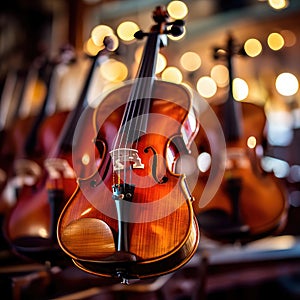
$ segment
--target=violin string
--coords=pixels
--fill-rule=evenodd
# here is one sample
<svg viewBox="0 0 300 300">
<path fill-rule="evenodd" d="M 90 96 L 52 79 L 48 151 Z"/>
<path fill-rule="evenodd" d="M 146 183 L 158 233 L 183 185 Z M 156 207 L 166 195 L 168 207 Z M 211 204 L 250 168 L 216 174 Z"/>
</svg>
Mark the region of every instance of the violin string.
<svg viewBox="0 0 300 300">
<path fill-rule="evenodd" d="M 157 50 L 158 35 L 151 34 L 151 45 L 155 46 L 150 48 L 152 51 L 148 56 L 150 59 L 146 65 L 145 69 L 141 72 L 145 75 L 140 77 L 137 93 L 134 99 L 135 103 L 134 104 L 134 110 L 135 114 L 134 117 L 135 121 L 133 122 L 134 128 L 132 128 L 135 135 L 132 143 L 135 139 L 136 144 L 134 148 L 138 149 L 139 137 L 146 129 L 148 116 L 147 115 L 149 112 L 150 100 L 152 92 L 153 84 L 153 77 L 155 73 Z M 131 163 L 129 170 L 130 174 L 130 184 L 132 184 L 132 174 L 133 168 Z"/>
<path fill-rule="evenodd" d="M 140 64 L 140 67 L 138 71 L 139 76 L 137 78 L 134 82 L 129 95 L 121 122 L 121 126 L 117 133 L 113 148 L 113 150 L 117 150 L 117 159 L 120 159 L 120 148 L 124 148 L 123 157 L 126 158 L 126 153 L 129 143 L 135 141 L 131 138 L 137 133 L 142 132 L 142 127 L 145 122 L 146 115 L 150 104 L 145 102 L 149 102 L 150 98 L 153 80 L 153 74 L 155 69 L 156 63 L 157 41 L 158 43 L 157 35 L 153 35 L 150 37 L 154 37 L 155 47 L 149 47 L 155 51 L 150 56 L 152 63 Z M 126 184 L 126 161 L 124 161 L 123 180 Z M 143 54 L 142 61 L 144 61 L 146 53 L 145 49 L 150 48 L 145 46 Z M 118 173 L 118 179 L 121 175 L 120 171 Z M 130 174 L 131 176 L 132 167 L 130 167 Z M 149 44 L 149 38 L 147 42 Z M 138 139 L 135 140 L 138 143 Z"/>
<path fill-rule="evenodd" d="M 139 103 L 138 108 L 136 115 L 136 119 L 134 131 L 139 134 L 147 129 L 142 127 L 148 124 L 146 123 L 149 111 L 150 101 L 152 90 L 156 64 L 157 49 L 158 35 L 156 34 L 152 34 L 151 42 L 155 47 L 151 47 L 152 53 L 148 55 L 151 59 L 146 66 L 144 73 L 147 76 L 143 76 L 141 81 L 139 94 L 137 99 Z M 138 146 L 139 139 L 136 139 L 136 149 Z"/>
<path fill-rule="evenodd" d="M 121 158 L 122 154 L 125 159 L 126 157 L 126 149 L 128 141 L 128 133 L 126 137 L 126 133 L 130 132 L 131 123 L 132 121 L 130 117 L 130 112 L 134 109 L 133 105 L 135 97 L 134 96 L 137 90 L 135 86 L 137 81 L 135 80 L 132 87 L 131 92 L 128 97 L 128 99 L 125 106 L 123 117 L 122 117 L 120 129 L 118 130 L 114 144 L 113 149 L 117 151 L 117 157 L 113 154 L 114 159 L 120 160 L 121 165 L 122 163 Z M 123 182 L 126 183 L 126 168 L 124 163 L 123 178 Z M 118 183 L 120 184 L 121 174 L 121 170 L 118 170 L 118 174 L 117 175 L 118 179 Z M 120 148 L 124 148 L 123 153 L 121 153 Z M 114 162 L 113 160 L 113 164 L 114 166 Z"/>
</svg>

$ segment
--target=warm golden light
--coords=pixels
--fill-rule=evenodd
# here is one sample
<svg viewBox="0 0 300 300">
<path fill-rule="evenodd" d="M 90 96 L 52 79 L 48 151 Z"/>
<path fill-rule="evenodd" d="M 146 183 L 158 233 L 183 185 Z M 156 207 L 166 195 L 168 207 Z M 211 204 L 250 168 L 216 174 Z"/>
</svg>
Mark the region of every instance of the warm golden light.
<svg viewBox="0 0 300 300">
<path fill-rule="evenodd" d="M 196 70 L 200 68 L 201 64 L 201 59 L 199 55 L 197 53 L 193 52 L 186 52 L 181 56 L 180 61 L 181 66 L 186 70 L 191 72 Z"/>
<path fill-rule="evenodd" d="M 82 162 L 84 165 L 88 165 L 90 162 L 90 158 L 89 154 L 85 153 L 82 157 Z"/>
<path fill-rule="evenodd" d="M 248 85 L 245 80 L 244 80 L 240 78 L 235 78 L 233 81 L 233 96 L 235 100 L 240 101 L 241 101 L 247 98 L 249 91 Z"/>
<path fill-rule="evenodd" d="M 223 65 L 215 65 L 211 70 L 210 74 L 212 79 L 216 82 L 217 86 L 221 87 L 225 87 L 228 85 L 229 81 L 229 72 L 227 67 Z"/>
<path fill-rule="evenodd" d="M 140 63 L 142 56 L 144 47 L 142 46 L 144 45 L 142 45 L 138 47 L 135 51 L 134 57 L 136 62 L 139 63 Z"/>
<path fill-rule="evenodd" d="M 112 28 L 106 25 L 99 25 L 95 27 L 94 28 L 91 33 L 91 38 L 96 46 L 102 46 L 103 48 L 103 41 L 106 36 L 108 36 L 113 35 L 113 31 Z"/>
<path fill-rule="evenodd" d="M 124 21 L 126 22 L 122 22 L 117 28 L 117 33 L 120 39 L 121 39 L 128 42 L 133 40 L 135 39 L 134 34 L 141 29 L 139 27 L 135 22 L 129 21 Z"/>
<path fill-rule="evenodd" d="M 85 43 L 83 49 L 84 47 L 84 52 L 89 55 L 92 56 L 93 56 L 97 55 L 99 51 L 103 49 L 104 47 L 103 45 L 101 46 L 96 45 L 93 41 L 92 38 L 89 38 Z"/>
<path fill-rule="evenodd" d="M 269 5 L 273 8 L 278 10 L 286 8 L 289 4 L 289 1 L 287 0 L 268 0 Z"/>
<path fill-rule="evenodd" d="M 284 40 L 282 36 L 278 33 L 274 32 L 275 33 L 271 33 L 268 37 L 267 42 L 270 48 L 275 51 L 280 50 L 284 45 Z"/>
<path fill-rule="evenodd" d="M 211 77 L 207 76 L 202 76 L 197 82 L 197 90 L 201 96 L 206 97 L 204 98 L 209 98 L 215 95 L 217 91 L 217 85 L 216 83 Z"/>
<path fill-rule="evenodd" d="M 162 72 L 166 67 L 167 63 L 167 59 L 166 58 L 163 54 L 159 53 L 158 52 L 156 67 L 155 73 L 158 74 Z"/>
<path fill-rule="evenodd" d="M 251 57 L 255 57 L 259 55 L 260 54 L 262 50 L 262 46 L 259 40 L 255 39 L 256 38 L 251 38 L 246 41 L 244 45 L 244 49 L 247 55 Z"/>
<path fill-rule="evenodd" d="M 158 53 L 156 65 L 155 74 L 158 74 L 162 72 L 165 68 L 167 64 L 167 60 L 165 56 L 161 53 Z M 143 52 L 143 46 L 141 46 L 137 48 L 134 55 L 135 59 L 135 61 L 139 64 L 141 60 Z"/>
<path fill-rule="evenodd" d="M 114 82 L 120 82 L 126 79 L 126 78 L 128 74 L 128 70 L 126 66 L 121 62 L 114 59 L 108 59 L 108 60 L 102 63 L 100 67 L 100 72 L 103 77 L 109 81 Z"/>
<path fill-rule="evenodd" d="M 178 68 L 174 67 L 167 67 L 162 73 L 162 78 L 163 80 L 175 83 L 181 83 L 181 82 L 183 78 L 181 71 Z"/>
<path fill-rule="evenodd" d="M 279 93 L 284 96 L 291 96 L 297 93 L 297 92 L 299 88 L 299 83 L 296 77 L 296 76 L 291 73 L 285 72 L 286 73 L 281 73 L 276 79 L 275 85 L 278 92 Z"/>
<path fill-rule="evenodd" d="M 185 3 L 181 1 L 171 1 L 167 6 L 167 10 L 171 18 L 176 19 L 183 19 L 188 13 L 188 9 Z"/>
<path fill-rule="evenodd" d="M 256 142 L 257 144 L 256 138 L 254 136 L 250 136 L 247 140 L 247 145 L 250 149 L 254 149 L 256 146 Z"/>
</svg>

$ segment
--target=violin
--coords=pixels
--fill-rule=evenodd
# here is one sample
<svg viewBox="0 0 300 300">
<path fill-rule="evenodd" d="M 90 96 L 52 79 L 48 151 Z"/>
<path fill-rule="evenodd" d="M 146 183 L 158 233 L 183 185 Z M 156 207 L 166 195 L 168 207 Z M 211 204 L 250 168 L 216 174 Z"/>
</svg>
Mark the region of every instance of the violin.
<svg viewBox="0 0 300 300">
<path fill-rule="evenodd" d="M 85 146 L 93 143 L 92 127 L 84 136 L 86 140 L 82 145 L 82 152 L 72 162 L 72 145 L 74 132 L 79 118 L 82 112 L 86 108 L 89 112 L 88 99 L 88 92 L 90 83 L 100 62 L 101 57 L 107 56 L 108 52 L 105 48 L 92 58 L 92 62 L 81 92 L 75 108 L 68 115 L 64 122 L 64 112 L 54 114 L 46 120 L 41 129 L 45 134 L 48 124 L 54 124 L 58 128 L 63 121 L 63 126 L 57 139 L 48 156 L 44 160 L 44 166 L 42 175 L 35 186 L 23 188 L 22 193 L 6 220 L 5 229 L 5 234 L 8 241 L 12 248 L 16 253 L 40 262 L 50 261 L 63 264 L 66 260 L 56 241 L 56 225 L 59 214 L 61 210 L 76 188 L 76 179 L 75 172 L 73 168 L 75 163 L 78 176 L 86 176 L 92 174 L 95 170 L 94 164 L 81 159 L 90 155 Z M 87 126 L 92 126 L 92 122 L 88 122 Z"/>
<path fill-rule="evenodd" d="M 17 186 L 20 186 L 26 174 L 32 176 L 39 174 L 40 168 L 36 162 L 23 159 L 19 161 L 20 158 L 25 158 L 24 144 L 29 133 L 34 120 L 37 109 L 41 104 L 46 96 L 46 79 L 45 70 L 46 60 L 44 54 L 35 59 L 29 68 L 18 70 L 16 73 L 8 74 L 7 83 L 3 92 L 1 104 L 1 116 L 2 126 L 1 137 L 2 139 L 0 151 L 1 163 L 1 168 L 5 173 L 5 180 L 1 186 L 1 215 L 6 213 L 16 201 L 17 193 Z"/>
<path fill-rule="evenodd" d="M 40 77 L 41 70 L 42 66 L 41 59 L 36 59 L 29 68 L 11 71 L 7 75 L 3 91 L 1 97 L 1 119 L 0 123 L 1 135 L 1 164 L 7 164 L 11 165 L 11 161 L 12 161 L 16 151 L 16 144 L 13 140 L 12 133 L 17 123 L 19 122 L 22 109 L 22 105 L 26 98 L 34 98 L 32 99 L 34 103 L 40 102 L 41 98 L 40 96 L 44 93 L 39 91 L 44 90 L 44 85 Z M 10 157 L 12 159 L 5 160 L 6 157 Z M 9 172 L 9 167 L 4 169 Z M 22 129 L 25 131 L 28 126 Z M 35 94 L 35 98 L 32 95 Z"/>
<path fill-rule="evenodd" d="M 9 170 L 14 156 L 14 152 L 11 146 L 11 141 L 9 137 L 9 129 L 13 120 L 13 115 L 17 108 L 17 99 L 23 97 L 18 97 L 20 90 L 20 81 L 24 82 L 24 70 L 10 70 L 7 74 L 5 80 L 3 88 L 1 95 L 0 108 L 0 142 L 1 146 L 0 151 L 1 162 L 0 167 L 0 193 L 5 186 L 7 179 Z"/>
<path fill-rule="evenodd" d="M 197 222 L 193 212 L 192 204 L 193 198 L 186 183 L 184 174 L 178 174 L 174 172 L 177 157 L 188 147 L 197 132 L 198 128 L 189 91 L 183 86 L 158 80 L 154 78 L 157 54 L 167 34 L 178 35 L 182 33 L 183 20 L 168 23 L 168 13 L 161 7 L 156 7 L 153 13 L 154 24 L 148 34 L 140 31 L 135 34 L 136 38 L 147 37 L 137 75 L 134 81 L 114 90 L 104 97 L 95 110 L 94 117 L 94 126 L 96 130 L 96 145 L 102 160 L 97 171 L 89 178 L 79 179 L 77 188 L 60 215 L 57 228 L 58 242 L 63 251 L 72 258 L 75 265 L 84 271 L 95 275 L 120 279 L 123 284 L 134 278 L 147 278 L 172 272 L 188 262 L 196 251 L 199 241 L 199 234 Z M 170 30 L 166 30 L 166 26 L 172 26 Z"/>
<path fill-rule="evenodd" d="M 231 34 L 228 37 L 226 49 L 214 48 L 214 59 L 224 59 L 227 63 L 229 74 L 229 90 L 227 99 L 221 103 L 211 105 L 222 127 L 225 140 L 226 154 L 224 172 L 220 185 L 212 199 L 204 205 L 199 203 L 207 178 L 207 173 L 200 174 L 196 188 L 194 192 L 197 199 L 194 207 L 201 230 L 207 236 L 213 239 L 224 242 L 233 242 L 237 241 L 244 243 L 278 232 L 283 228 L 287 217 L 287 198 L 285 189 L 272 173 L 267 173 L 262 170 L 260 163 L 265 140 L 264 133 L 266 125 L 266 117 L 263 108 L 251 103 L 236 101 L 233 97 L 233 68 L 232 57 L 240 52 Z M 200 142 L 203 151 L 210 152 L 207 140 L 204 133 Z M 207 135 L 213 134 L 208 131 Z M 216 147 L 212 143 L 211 147 Z"/>
<path fill-rule="evenodd" d="M 12 125 L 8 130 L 5 148 L 9 147 L 13 157 L 10 161 L 10 168 L 7 175 L 7 181 L 2 194 L 3 201 L 9 202 L 11 205 L 16 202 L 19 194 L 24 185 L 33 185 L 41 174 L 43 157 L 47 156 L 60 131 L 61 127 L 49 126 L 45 135 L 41 128 L 44 121 L 55 112 L 56 106 L 54 94 L 55 86 L 59 79 L 59 68 L 71 65 L 75 60 L 75 55 L 72 47 L 67 45 L 61 48 L 58 55 L 51 59 L 44 56 L 37 58 L 33 63 L 24 82 L 16 108 Z M 56 123 L 62 126 L 65 119 Z M 44 143 L 44 139 L 47 139 L 48 144 Z M 47 127 L 44 124 L 43 128 Z"/>
</svg>

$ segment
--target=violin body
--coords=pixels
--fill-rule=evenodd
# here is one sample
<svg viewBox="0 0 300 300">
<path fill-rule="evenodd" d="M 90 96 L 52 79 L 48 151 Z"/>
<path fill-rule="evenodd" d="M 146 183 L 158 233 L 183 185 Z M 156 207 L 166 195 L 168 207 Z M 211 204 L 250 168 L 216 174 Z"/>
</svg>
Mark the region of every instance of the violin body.
<svg viewBox="0 0 300 300">
<path fill-rule="evenodd" d="M 263 156 L 265 140 L 266 120 L 264 108 L 254 104 L 235 100 L 233 94 L 233 83 L 234 79 L 232 58 L 242 53 L 231 34 L 228 34 L 226 48 L 214 47 L 214 59 L 224 59 L 227 63 L 229 74 L 229 87 L 227 99 L 216 105 L 212 103 L 213 108 L 221 126 L 225 144 L 216 156 L 226 156 L 223 160 L 217 157 L 211 158 L 219 160 L 224 172 L 221 182 L 211 200 L 204 205 L 198 204 L 198 212 L 197 217 L 203 232 L 208 236 L 214 239 L 225 242 L 239 242 L 244 243 L 278 232 L 284 225 L 287 215 L 287 203 L 286 191 L 273 174 L 264 172 L 261 166 L 261 160 Z M 197 187 L 198 198 L 205 185 L 206 174 L 200 174 Z M 209 145 L 204 142 L 201 147 L 211 152 L 216 145 Z M 215 140 L 208 135 L 214 133 L 207 132 L 207 140 Z"/>
<path fill-rule="evenodd" d="M 263 108 L 251 103 L 241 102 L 235 105 L 240 105 L 242 116 L 240 120 L 240 124 L 243 128 L 243 134 L 237 139 L 226 139 L 226 154 L 224 175 L 222 179 L 221 184 L 214 196 L 204 207 L 196 200 L 194 204 L 194 208 L 197 215 L 200 226 L 204 234 L 211 238 L 225 242 L 232 242 L 238 240 L 244 242 L 248 242 L 280 231 L 286 222 L 288 206 L 285 189 L 276 177 L 271 173 L 267 173 L 263 171 L 260 165 L 261 154 L 258 153 L 263 151 L 264 137 L 264 132 L 266 124 L 266 117 Z M 225 107 L 226 103 L 215 105 L 212 106 L 223 128 L 227 127 L 228 121 L 224 117 Z M 198 179 L 198 184 L 194 192 L 195 198 L 199 200 L 204 189 L 207 178 L 207 174 L 201 173 Z M 210 151 L 208 144 L 203 143 L 206 139 L 202 132 L 202 150 L 208 152 Z M 254 148 L 249 147 L 248 142 L 249 137 L 255 137 L 256 144 Z"/>
<path fill-rule="evenodd" d="M 138 150 L 135 163 L 124 160 L 124 170 L 121 170 L 121 177 L 126 170 L 131 169 L 131 183 L 115 183 L 115 168 L 111 154 L 113 150 L 114 140 L 120 127 L 131 85 L 126 85 L 110 93 L 101 103 L 95 112 L 95 127 L 97 131 L 96 143 L 102 159 L 98 171 L 92 176 L 83 180 L 79 180 L 77 189 L 61 213 L 57 230 L 59 244 L 66 253 L 73 258 L 74 263 L 83 270 L 93 274 L 108 277 L 143 278 L 164 274 L 175 270 L 187 262 L 196 251 L 199 240 L 198 225 L 193 213 L 192 202 L 193 198 L 189 192 L 183 175 L 174 173 L 174 166 L 181 150 L 192 141 L 196 132 L 194 117 L 190 112 L 191 106 L 190 98 L 186 89 L 177 85 L 156 80 L 150 102 L 147 133 L 132 141 L 132 148 Z M 131 198 L 124 202 L 117 199 L 121 192 Z M 183 136 L 187 137 L 186 143 L 174 142 Z M 129 205 L 128 209 L 122 210 L 122 205 Z M 122 221 L 117 210 L 122 211 Z M 136 164 L 142 166 L 134 168 Z"/>
</svg>

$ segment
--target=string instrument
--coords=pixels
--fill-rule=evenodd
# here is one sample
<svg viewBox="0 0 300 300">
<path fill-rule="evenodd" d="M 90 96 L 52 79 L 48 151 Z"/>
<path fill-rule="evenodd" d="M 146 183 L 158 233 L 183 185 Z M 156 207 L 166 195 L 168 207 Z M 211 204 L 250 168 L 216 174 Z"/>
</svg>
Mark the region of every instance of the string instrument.
<svg viewBox="0 0 300 300">
<path fill-rule="evenodd" d="M 107 54 L 107 50 L 104 49 L 94 56 L 80 95 L 75 108 L 69 113 L 57 140 L 48 156 L 44 161 L 43 173 L 40 179 L 35 186 L 23 189 L 16 205 L 8 216 L 5 226 L 5 231 L 7 239 L 14 250 L 18 253 L 31 258 L 37 261 L 59 261 L 64 259 L 56 241 L 56 225 L 58 216 L 65 202 L 69 199 L 76 188 L 76 179 L 73 167 L 72 154 L 72 144 L 75 128 L 78 120 L 83 110 L 88 107 L 88 99 L 87 95 L 90 83 L 101 57 Z M 81 159 L 90 153 L 85 149 L 87 145 L 92 144 L 93 136 L 86 133 L 82 145 L 83 149 L 79 156 L 74 159 L 80 176 L 85 176 L 84 173 L 91 174 L 95 171 L 93 165 Z M 60 114 L 55 114 L 46 120 L 46 128 L 48 123 L 55 125 L 58 122 L 63 119 Z"/>
<path fill-rule="evenodd" d="M 220 186 L 212 199 L 203 207 L 197 203 L 194 207 L 197 212 L 197 217 L 203 233 L 209 237 L 220 241 L 229 242 L 239 241 L 244 243 L 279 231 L 285 223 L 287 215 L 287 201 L 285 191 L 273 174 L 264 172 L 260 166 L 260 161 L 262 154 L 258 154 L 263 150 L 266 117 L 263 108 L 251 103 L 239 102 L 233 99 L 233 72 L 232 57 L 239 53 L 235 44 L 233 37 L 229 35 L 226 49 L 216 48 L 214 54 L 215 59 L 225 59 L 229 70 L 229 91 L 227 101 L 212 106 L 222 126 L 226 144 L 226 150 L 225 171 Z M 195 192 L 198 200 L 202 191 L 206 175 L 199 175 L 199 182 Z M 203 147 L 209 152 L 207 145 Z"/>
<path fill-rule="evenodd" d="M 14 144 L 15 157 L 18 158 L 23 157 L 27 155 L 25 147 L 27 138 L 34 125 L 35 118 L 39 118 L 39 114 L 44 115 L 44 106 L 46 106 L 49 100 L 49 86 L 54 66 L 50 60 L 43 55 L 34 60 L 29 70 L 22 89 L 15 113 L 13 118 L 14 120 L 10 130 L 10 134 Z M 32 147 L 37 146 L 33 140 Z"/>
<path fill-rule="evenodd" d="M 184 174 L 175 174 L 174 165 L 179 154 L 187 148 L 192 141 L 198 129 L 189 92 L 182 86 L 154 79 L 156 58 L 166 33 L 179 36 L 182 32 L 183 20 L 168 23 L 168 15 L 162 7 L 156 7 L 153 13 L 155 23 L 149 33 L 137 32 L 134 37 L 139 38 L 148 36 L 135 80 L 106 95 L 95 111 L 94 119 L 96 132 L 96 144 L 101 157 L 101 164 L 93 176 L 83 179 L 79 179 L 77 189 L 64 208 L 59 218 L 57 232 L 59 244 L 66 253 L 70 256 L 77 267 L 91 274 L 112 278 L 119 278 L 123 284 L 134 278 L 148 278 L 174 271 L 186 263 L 196 251 L 199 240 L 198 225 L 191 206 L 193 198 L 186 183 Z M 169 32 L 166 26 L 172 26 Z"/>
<path fill-rule="evenodd" d="M 25 85 L 25 80 L 26 72 L 22 69 L 17 70 L 10 70 L 6 76 L 6 77 L 1 96 L 0 109 L 0 179 L 0 195 L 2 195 L 4 189 L 7 184 L 10 173 L 12 166 L 12 162 L 14 158 L 15 154 L 12 141 L 10 137 L 10 129 L 12 125 L 13 120 L 19 108 L 20 103 Z M 0 222 L 2 226 L 4 216 L 10 208 L 10 204 L 0 198 Z M 1 231 L 0 236 L 2 242 L 3 237 Z"/>
<path fill-rule="evenodd" d="M 21 181 L 14 178 L 25 176 L 25 169 L 27 174 L 31 173 L 31 176 L 39 174 L 40 168 L 36 162 L 28 163 L 30 161 L 17 162 L 21 157 L 25 158 L 24 147 L 26 138 L 29 133 L 36 115 L 33 111 L 32 106 L 38 107 L 42 103 L 46 96 L 46 74 L 44 74 L 47 63 L 44 55 L 36 58 L 30 66 L 24 70 L 19 70 L 16 75 L 12 74 L 8 79 L 6 88 L 4 91 L 3 98 L 1 102 L 1 109 L 2 133 L 1 137 L 2 139 L 0 151 L 1 163 L 1 167 L 5 172 L 5 180 L 1 188 L 1 215 L 6 213 L 15 202 L 17 189 L 16 184 L 18 181 L 18 186 Z M 27 110 L 25 116 L 24 106 Z"/>
<path fill-rule="evenodd" d="M 42 162 L 44 158 L 50 152 L 51 146 L 56 140 L 62 125 L 65 119 L 65 115 L 61 120 L 56 122 L 61 127 L 57 127 L 48 125 L 47 135 L 41 129 L 43 122 L 55 112 L 56 106 L 54 94 L 59 75 L 58 68 L 69 65 L 75 61 L 75 55 L 73 49 L 67 45 L 60 49 L 58 55 L 51 59 L 44 56 L 37 58 L 33 63 L 29 71 L 20 95 L 19 103 L 16 105 L 17 109 L 14 114 L 14 121 L 8 133 L 8 140 L 7 147 L 9 146 L 13 152 L 13 157 L 10 162 L 11 166 L 6 185 L 2 195 L 3 201 L 9 202 L 11 206 L 16 202 L 19 194 L 24 185 L 33 185 L 38 179 L 42 171 Z M 48 140 L 48 145 L 43 142 L 44 138 Z M 48 132 L 52 132 L 51 136 Z M 44 124 L 43 128 L 47 127 Z"/>
<path fill-rule="evenodd" d="M 13 139 L 12 134 L 14 129 L 21 118 L 21 110 L 22 105 L 25 100 L 25 97 L 30 98 L 35 94 L 38 97 L 32 101 L 39 102 L 41 98 L 40 95 L 43 95 L 43 92 L 35 92 L 35 90 L 43 90 L 44 85 L 39 76 L 41 72 L 42 64 L 42 60 L 40 57 L 34 61 L 30 67 L 11 71 L 7 75 L 4 87 L 1 97 L 1 119 L 0 123 L 1 135 L 1 146 L 0 150 L 1 160 L 1 164 L 5 163 L 9 165 L 9 167 L 5 168 L 8 173 L 11 163 L 17 151 L 16 143 Z M 22 129 L 25 130 L 28 126 Z M 4 158 L 9 158 L 8 161 Z M 27 103 L 29 107 L 31 105 Z"/>
<path fill-rule="evenodd" d="M 0 108 L 0 146 L 1 144 L 0 153 L 1 162 L 0 167 L 0 193 L 4 187 L 7 180 L 7 174 L 9 170 L 14 154 L 11 148 L 12 148 L 9 141 L 9 137 L 8 130 L 11 125 L 13 117 L 13 113 L 17 110 L 17 98 L 22 98 L 17 96 L 20 91 L 20 87 L 19 82 L 21 77 L 24 83 L 24 78 L 23 71 L 19 70 L 10 70 L 6 76 L 1 95 Z"/>
</svg>

